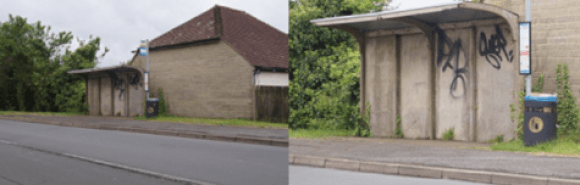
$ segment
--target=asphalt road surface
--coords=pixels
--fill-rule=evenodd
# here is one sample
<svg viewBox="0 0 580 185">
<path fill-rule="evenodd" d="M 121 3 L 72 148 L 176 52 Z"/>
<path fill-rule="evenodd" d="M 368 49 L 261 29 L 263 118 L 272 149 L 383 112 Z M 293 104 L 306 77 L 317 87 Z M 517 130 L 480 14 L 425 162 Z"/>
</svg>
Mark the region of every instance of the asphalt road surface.
<svg viewBox="0 0 580 185">
<path fill-rule="evenodd" d="M 403 176 L 386 175 L 380 174 L 366 173 L 346 171 L 322 168 L 315 168 L 299 166 L 289 166 L 289 175 L 290 185 L 351 185 L 355 184 L 376 185 L 386 185 L 390 184 L 397 185 L 415 185 L 419 184 L 440 185 L 483 185 L 485 184 L 473 183 L 464 181 L 460 181 L 444 179 L 435 179 L 419 178 Z"/>
<path fill-rule="evenodd" d="M 0 184 L 116 184 L 179 184 L 179 182 L 166 180 L 151 175 L 140 173 L 122 168 L 113 168 L 109 166 L 86 161 L 96 160 L 111 164 L 128 167 L 157 174 L 214 184 L 288 184 L 288 149 L 284 147 L 257 145 L 239 143 L 189 139 L 183 138 L 133 133 L 53 126 L 49 125 L 0 120 Z"/>
</svg>

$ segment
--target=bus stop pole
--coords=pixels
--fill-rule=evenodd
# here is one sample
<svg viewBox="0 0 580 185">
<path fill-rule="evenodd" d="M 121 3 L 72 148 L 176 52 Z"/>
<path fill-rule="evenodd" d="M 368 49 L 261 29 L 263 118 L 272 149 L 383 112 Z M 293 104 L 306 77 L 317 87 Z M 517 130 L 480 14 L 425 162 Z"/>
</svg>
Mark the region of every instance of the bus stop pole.
<svg viewBox="0 0 580 185">
<path fill-rule="evenodd" d="M 149 41 L 148 38 L 145 42 L 147 52 L 146 59 L 146 73 L 147 75 L 145 76 L 146 80 L 145 78 L 146 86 L 147 86 L 146 89 L 146 95 L 148 101 L 150 99 L 150 95 L 148 86 L 149 84 L 148 85 L 149 79 L 149 57 L 150 53 L 149 48 Z"/>
<path fill-rule="evenodd" d="M 531 22 L 531 0 L 525 0 L 525 21 L 527 22 Z M 531 72 L 530 70 L 530 74 L 526 75 L 525 79 L 526 85 L 526 96 L 529 96 L 531 92 L 532 81 L 532 77 Z M 531 34 L 530 36 L 530 41 L 531 39 Z M 531 57 L 530 59 L 530 64 L 531 62 Z"/>
</svg>

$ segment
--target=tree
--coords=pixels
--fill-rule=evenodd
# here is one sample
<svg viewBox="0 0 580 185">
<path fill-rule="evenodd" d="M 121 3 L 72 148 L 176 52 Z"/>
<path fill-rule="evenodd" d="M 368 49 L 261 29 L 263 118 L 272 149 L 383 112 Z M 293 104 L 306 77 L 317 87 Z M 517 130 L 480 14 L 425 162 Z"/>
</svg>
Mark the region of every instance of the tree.
<svg viewBox="0 0 580 185">
<path fill-rule="evenodd" d="M 74 69 L 84 69 L 94 67 L 98 60 L 97 53 L 100 48 L 100 38 L 91 38 L 87 41 L 78 40 L 80 45 L 74 52 L 69 49 L 73 38 L 71 32 L 50 33 L 50 26 L 45 26 L 38 22 L 30 24 L 22 17 L 9 15 L 9 20 L 0 24 L 0 110 L 39 111 L 55 111 L 78 112 L 86 111 L 85 92 L 85 81 L 82 77 L 66 74 L 67 71 Z M 104 57 L 108 50 L 105 47 L 105 52 L 99 57 Z"/>
<path fill-rule="evenodd" d="M 299 0 L 290 2 L 289 24 L 289 52 L 290 72 L 289 99 L 290 111 L 289 124 L 291 129 L 302 128 L 315 128 L 354 129 L 362 118 L 359 113 L 359 94 L 360 56 L 357 43 L 350 34 L 340 30 L 314 26 L 310 21 L 314 19 L 363 13 L 382 10 L 391 1 L 369 0 Z"/>
</svg>

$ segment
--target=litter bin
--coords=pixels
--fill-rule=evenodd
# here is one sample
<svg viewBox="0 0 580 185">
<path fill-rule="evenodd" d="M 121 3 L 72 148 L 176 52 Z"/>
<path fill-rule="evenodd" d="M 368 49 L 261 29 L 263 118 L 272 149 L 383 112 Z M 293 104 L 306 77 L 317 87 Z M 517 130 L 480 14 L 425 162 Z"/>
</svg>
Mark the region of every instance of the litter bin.
<svg viewBox="0 0 580 185">
<path fill-rule="evenodd" d="M 523 134 L 523 141 L 526 146 L 533 145 L 556 138 L 557 130 L 556 126 L 557 122 L 557 96 L 550 94 L 533 94 L 525 97 L 525 110 L 524 115 Z"/>
<path fill-rule="evenodd" d="M 146 114 L 145 112 L 146 117 L 153 117 L 158 115 L 159 109 L 159 100 L 156 98 L 150 98 L 146 103 Z"/>
</svg>

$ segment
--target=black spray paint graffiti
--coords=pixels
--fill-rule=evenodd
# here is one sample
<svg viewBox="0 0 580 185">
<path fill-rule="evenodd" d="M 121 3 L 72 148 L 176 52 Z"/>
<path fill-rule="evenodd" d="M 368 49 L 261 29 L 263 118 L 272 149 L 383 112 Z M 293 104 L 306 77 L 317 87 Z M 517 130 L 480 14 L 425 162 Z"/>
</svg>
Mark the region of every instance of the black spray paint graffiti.
<svg viewBox="0 0 580 185">
<path fill-rule="evenodd" d="M 480 34 L 479 52 L 481 56 L 485 56 L 488 63 L 489 63 L 495 68 L 499 70 L 501 66 L 500 62 L 504 60 L 501 55 L 503 50 L 503 52 L 507 61 L 512 62 L 514 58 L 513 51 L 512 49 L 508 53 L 505 47 L 507 46 L 507 40 L 504 36 L 502 31 L 496 23 L 495 28 L 496 34 L 491 34 L 489 41 L 486 35 L 483 31 Z"/>
<path fill-rule="evenodd" d="M 452 69 L 454 73 L 454 77 L 450 86 L 450 94 L 455 98 L 460 96 L 466 93 L 465 82 L 465 76 L 467 72 L 467 68 L 469 63 L 468 55 L 463 47 L 462 40 L 460 39 L 453 41 L 448 37 L 444 30 L 438 27 L 435 27 L 438 36 L 437 45 L 437 64 L 439 68 L 444 61 L 442 72 L 445 72 L 447 68 Z M 463 66 L 460 66 L 460 57 L 464 58 Z M 461 84 L 462 91 L 458 88 Z M 446 52 L 446 48 L 448 48 L 449 52 Z"/>
</svg>

